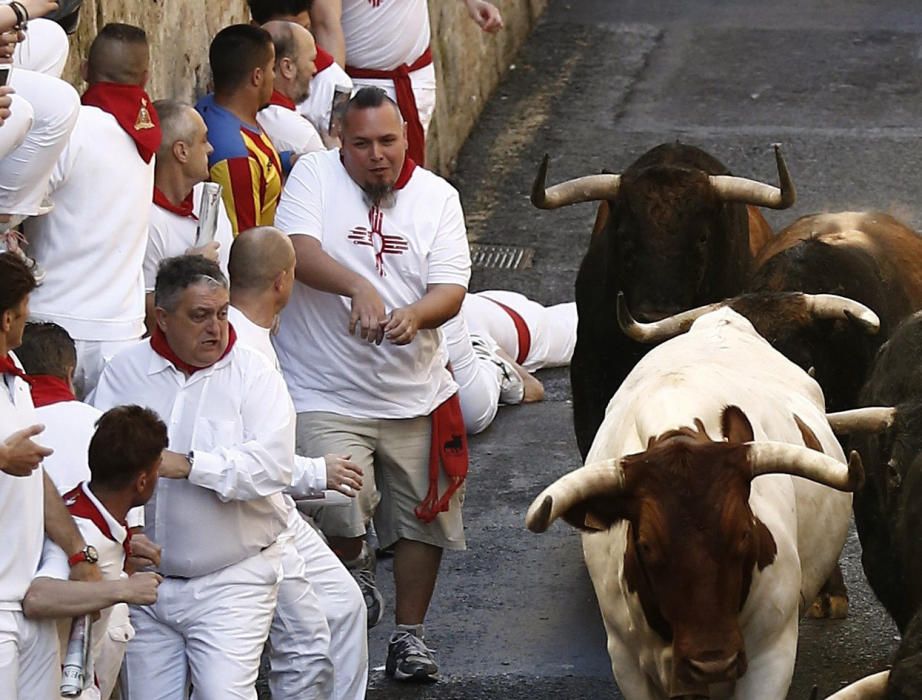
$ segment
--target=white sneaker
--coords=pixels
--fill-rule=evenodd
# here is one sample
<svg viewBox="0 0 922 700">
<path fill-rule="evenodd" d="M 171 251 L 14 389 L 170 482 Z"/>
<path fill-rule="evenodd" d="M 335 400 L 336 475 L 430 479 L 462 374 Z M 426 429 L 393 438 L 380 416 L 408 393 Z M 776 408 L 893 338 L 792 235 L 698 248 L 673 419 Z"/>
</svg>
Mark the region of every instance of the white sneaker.
<svg viewBox="0 0 922 700">
<path fill-rule="evenodd" d="M 497 353 L 498 345 L 491 338 L 471 333 L 470 338 L 475 355 L 481 360 L 490 362 L 499 368 L 501 372 L 499 402 L 503 404 L 512 405 L 520 404 L 524 398 L 524 382 L 512 364 Z"/>
</svg>

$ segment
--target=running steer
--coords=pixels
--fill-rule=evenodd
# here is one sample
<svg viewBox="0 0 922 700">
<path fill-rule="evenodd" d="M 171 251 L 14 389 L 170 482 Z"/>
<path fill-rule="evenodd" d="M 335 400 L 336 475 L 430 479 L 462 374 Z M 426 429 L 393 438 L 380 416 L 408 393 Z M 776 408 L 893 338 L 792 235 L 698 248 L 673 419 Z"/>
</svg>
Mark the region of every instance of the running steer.
<svg viewBox="0 0 922 700">
<path fill-rule="evenodd" d="M 733 296 L 742 290 L 750 272 L 754 253 L 770 238 L 771 230 L 755 206 L 783 209 L 795 203 L 795 191 L 779 149 L 774 147 L 781 189 L 730 175 L 724 165 L 708 154 L 689 145 L 662 144 L 643 155 L 621 175 L 607 174 L 588 176 L 546 188 L 547 157 L 544 161 L 533 186 L 532 204 L 548 210 L 583 201 L 601 200 L 593 235 L 576 280 L 576 299 L 579 317 L 577 342 L 571 364 L 575 430 L 580 453 L 585 457 L 603 417 L 607 403 L 630 370 L 648 349 L 620 335 L 613 318 L 617 293 L 623 289 L 629 304 L 642 321 L 655 320 L 695 306 Z"/>
<path fill-rule="evenodd" d="M 687 334 L 671 339 L 642 358 L 613 397 L 589 453 L 587 465 L 559 479 L 538 496 L 528 511 L 527 526 L 541 533 L 559 516 L 583 531 L 583 550 L 605 623 L 613 672 L 627 700 L 662 700 L 679 697 L 733 697 L 744 700 L 783 700 L 792 677 L 802 605 L 813 599 L 837 559 L 847 532 L 851 501 L 850 491 L 861 481 L 861 466 L 856 454 L 848 463 L 827 421 L 819 385 L 761 338 L 746 319 L 730 309 L 720 309 L 697 320 Z"/>
</svg>

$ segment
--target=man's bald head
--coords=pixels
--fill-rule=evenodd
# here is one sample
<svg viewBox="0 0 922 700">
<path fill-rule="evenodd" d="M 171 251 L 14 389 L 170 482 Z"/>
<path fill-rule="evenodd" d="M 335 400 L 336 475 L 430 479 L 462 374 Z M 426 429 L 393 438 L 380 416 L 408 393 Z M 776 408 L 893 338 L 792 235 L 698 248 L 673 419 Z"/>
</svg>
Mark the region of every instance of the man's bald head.
<svg viewBox="0 0 922 700">
<path fill-rule="evenodd" d="M 238 235 L 231 246 L 228 270 L 231 282 L 231 292 L 238 291 L 262 292 L 271 288 L 281 274 L 291 269 L 295 261 L 295 251 L 287 235 L 275 228 L 266 226 L 247 230 Z"/>
<path fill-rule="evenodd" d="M 303 102 L 310 95 L 310 82 L 316 72 L 315 61 L 317 53 L 314 38 L 308 30 L 297 24 L 289 21 L 273 20 L 261 26 L 272 38 L 275 51 L 275 89 L 280 91 L 297 104 Z"/>
<path fill-rule="evenodd" d="M 85 78 L 90 85 L 100 82 L 108 82 L 120 84 L 144 86 L 147 81 L 149 70 L 149 48 L 146 34 L 143 29 L 132 25 L 117 23 L 109 23 L 104 26 L 91 44 L 88 54 Z"/>
</svg>

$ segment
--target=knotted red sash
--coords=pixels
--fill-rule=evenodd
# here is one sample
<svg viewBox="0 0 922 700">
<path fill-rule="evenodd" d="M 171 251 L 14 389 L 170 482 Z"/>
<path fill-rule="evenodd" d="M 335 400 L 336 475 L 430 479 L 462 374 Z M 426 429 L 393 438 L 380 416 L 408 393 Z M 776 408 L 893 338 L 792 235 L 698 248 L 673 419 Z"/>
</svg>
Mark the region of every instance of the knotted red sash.
<svg viewBox="0 0 922 700">
<path fill-rule="evenodd" d="M 398 107 L 407 125 L 408 155 L 418 164 L 425 165 L 425 135 L 420 119 L 410 77 L 410 73 L 432 64 L 431 48 L 427 48 L 425 52 L 411 64 L 404 64 L 393 70 L 377 70 L 346 66 L 346 72 L 354 79 L 391 79 L 394 83 Z"/>
<path fill-rule="evenodd" d="M 530 331 L 523 317 L 516 311 L 510 307 L 494 299 L 484 296 L 504 310 L 510 317 L 514 324 L 517 336 L 518 346 L 518 351 L 516 361 L 519 365 L 523 365 L 529 354 L 531 345 L 531 336 Z"/>
<path fill-rule="evenodd" d="M 103 82 L 90 85 L 82 98 L 82 105 L 97 107 L 113 116 L 124 131 L 134 140 L 140 156 L 148 164 L 161 144 L 162 134 L 157 113 L 148 94 L 140 86 Z"/>
<path fill-rule="evenodd" d="M 414 510 L 416 517 L 425 523 L 431 523 L 439 513 L 449 511 L 449 500 L 463 483 L 468 473 L 468 446 L 459 397 L 457 393 L 434 410 L 430 417 L 432 422 L 429 465 L 429 486 L 427 496 Z M 450 483 L 441 498 L 438 493 L 440 469 L 440 463 Z"/>
</svg>

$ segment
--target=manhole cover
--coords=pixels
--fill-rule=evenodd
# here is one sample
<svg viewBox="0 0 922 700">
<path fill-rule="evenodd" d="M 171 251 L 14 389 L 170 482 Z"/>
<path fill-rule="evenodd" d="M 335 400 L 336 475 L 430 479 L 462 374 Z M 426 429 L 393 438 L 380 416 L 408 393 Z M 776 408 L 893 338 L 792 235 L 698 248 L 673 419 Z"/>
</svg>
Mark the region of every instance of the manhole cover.
<svg viewBox="0 0 922 700">
<path fill-rule="evenodd" d="M 534 254 L 534 248 L 505 245 L 497 245 L 473 243 L 470 248 L 473 267 L 483 269 L 523 270 L 532 266 Z"/>
</svg>

